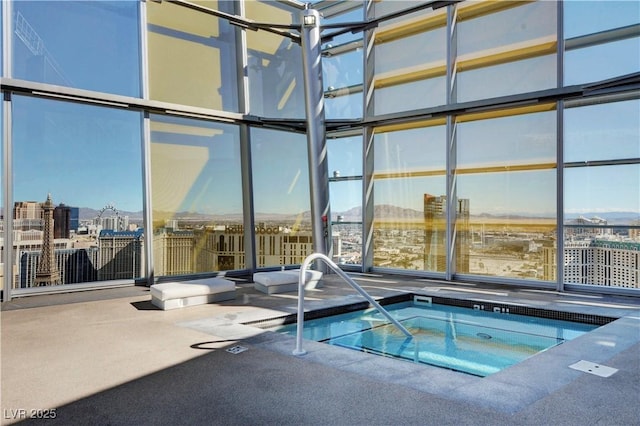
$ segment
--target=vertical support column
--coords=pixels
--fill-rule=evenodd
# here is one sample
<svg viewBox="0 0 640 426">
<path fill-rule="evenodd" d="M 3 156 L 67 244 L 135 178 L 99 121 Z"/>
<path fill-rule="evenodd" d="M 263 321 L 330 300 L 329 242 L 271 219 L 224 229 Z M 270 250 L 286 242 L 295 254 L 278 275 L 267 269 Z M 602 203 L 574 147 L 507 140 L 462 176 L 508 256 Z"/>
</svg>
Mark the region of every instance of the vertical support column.
<svg viewBox="0 0 640 426">
<path fill-rule="evenodd" d="M 320 20 L 320 13 L 313 9 L 305 9 L 301 15 L 301 37 L 307 129 L 308 157 L 311 203 L 311 217 L 314 252 L 323 254 L 332 257 L 332 244 L 330 222 L 329 188 L 326 139 L 321 53 Z"/>
<path fill-rule="evenodd" d="M 374 183 L 373 179 L 374 167 L 374 139 L 375 133 L 373 127 L 367 126 L 363 128 L 363 145 L 362 214 L 362 272 L 366 272 L 372 269 L 374 256 L 373 237 L 374 205 L 373 189 Z M 363 72 L 364 76 L 363 85 L 363 118 L 375 116 L 374 91 L 374 78 L 375 74 L 374 63 L 374 30 L 366 30 L 363 35 Z M 375 2 L 367 1 L 365 8 L 365 20 L 375 19 Z"/>
<path fill-rule="evenodd" d="M 243 215 L 244 219 L 243 224 L 244 231 L 243 235 L 244 241 L 245 265 L 244 267 L 253 273 L 258 266 L 257 261 L 257 252 L 255 242 L 255 222 L 253 197 L 252 162 L 250 126 L 243 124 L 240 127 L 240 144 L 241 170 L 243 194 Z"/>
<path fill-rule="evenodd" d="M 241 171 L 243 195 L 243 235 L 245 268 L 253 273 L 257 267 L 257 253 L 255 241 L 255 221 L 253 195 L 251 138 L 251 128 L 245 124 L 240 124 L 240 143 Z M 238 84 L 238 105 L 239 111 L 249 115 L 251 109 L 250 104 L 249 79 L 246 71 L 249 65 L 247 39 L 245 30 L 236 30 L 236 49 L 235 53 Z M 234 13 L 238 16 L 245 16 L 245 2 L 234 2 Z"/>
</svg>

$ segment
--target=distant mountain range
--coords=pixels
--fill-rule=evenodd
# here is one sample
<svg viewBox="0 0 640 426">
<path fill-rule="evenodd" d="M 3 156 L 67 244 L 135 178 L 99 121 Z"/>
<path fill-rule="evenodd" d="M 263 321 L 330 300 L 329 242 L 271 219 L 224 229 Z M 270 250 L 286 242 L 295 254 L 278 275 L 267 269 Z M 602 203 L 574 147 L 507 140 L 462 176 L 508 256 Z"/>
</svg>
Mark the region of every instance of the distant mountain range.
<svg viewBox="0 0 640 426">
<path fill-rule="evenodd" d="M 389 219 L 421 220 L 424 216 L 422 211 L 389 205 L 379 205 L 374 207 L 374 214 L 376 218 Z M 589 218 L 598 217 L 607 220 L 610 224 L 623 223 L 629 223 L 635 220 L 640 220 L 640 213 L 632 212 L 586 212 L 568 214 L 564 217 L 569 220 L 581 217 Z M 160 214 L 156 211 L 156 215 L 181 219 L 229 221 L 241 221 L 243 217 L 239 214 L 215 215 L 191 212 L 184 212 Z M 296 214 L 256 213 L 256 221 L 292 221 L 297 220 L 310 221 L 310 211 L 302 212 L 301 218 Z M 534 214 L 530 215 L 518 214 L 497 215 L 486 213 L 471 216 L 498 219 L 503 218 L 516 219 L 537 218 L 553 218 L 552 214 Z M 339 215 L 346 222 L 361 221 L 362 213 L 361 207 L 355 207 L 346 211 L 333 213 L 334 217 Z M 80 220 L 89 220 L 99 217 L 100 210 L 88 208 L 79 208 Z M 132 220 L 143 220 L 142 212 L 119 211 L 119 216 L 127 216 Z M 102 213 L 106 217 L 114 215 L 113 211 L 107 210 Z"/>
</svg>

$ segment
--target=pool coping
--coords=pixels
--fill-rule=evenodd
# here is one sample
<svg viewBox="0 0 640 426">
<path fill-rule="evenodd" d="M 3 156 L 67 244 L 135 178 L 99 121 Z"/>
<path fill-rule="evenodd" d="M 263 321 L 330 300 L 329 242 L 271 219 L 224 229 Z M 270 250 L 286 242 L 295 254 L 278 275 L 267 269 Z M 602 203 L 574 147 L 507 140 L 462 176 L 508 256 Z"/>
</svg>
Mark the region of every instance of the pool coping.
<svg viewBox="0 0 640 426">
<path fill-rule="evenodd" d="M 378 356 L 304 339 L 305 355 L 293 355 L 295 337 L 262 329 L 267 322 L 295 318 L 296 307 L 291 306 L 275 311 L 260 312 L 261 310 L 247 312 L 234 318 L 213 318 L 184 322 L 178 325 L 240 342 L 241 344 L 262 349 L 361 375 L 377 381 L 396 384 L 445 398 L 472 403 L 481 407 L 507 413 L 514 413 L 555 392 L 587 373 L 569 367 L 577 362 L 586 361 L 604 365 L 613 357 L 640 342 L 640 309 L 582 305 L 577 309 L 575 304 L 534 301 L 495 293 L 488 296 L 456 295 L 467 302 L 486 304 L 483 310 L 491 310 L 495 307 L 514 306 L 545 311 L 553 311 L 574 315 L 608 318 L 607 323 L 588 333 L 538 354 L 515 365 L 483 378 L 442 368 Z M 318 315 L 339 309 L 352 309 L 370 306 L 360 295 L 306 302 L 305 315 Z M 414 288 L 400 291 L 389 291 L 375 299 L 386 303 L 415 294 L 434 297 L 456 298 L 454 292 L 431 288 Z"/>
</svg>

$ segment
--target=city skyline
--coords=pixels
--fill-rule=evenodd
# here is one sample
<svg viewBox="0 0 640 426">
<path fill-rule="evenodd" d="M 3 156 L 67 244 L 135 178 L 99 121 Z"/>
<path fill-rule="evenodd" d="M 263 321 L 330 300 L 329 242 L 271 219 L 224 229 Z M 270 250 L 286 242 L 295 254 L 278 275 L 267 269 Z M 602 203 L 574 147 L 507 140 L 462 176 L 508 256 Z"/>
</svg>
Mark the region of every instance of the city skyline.
<svg viewBox="0 0 640 426">
<path fill-rule="evenodd" d="M 101 211 L 110 211 L 116 215 L 127 216 L 133 219 L 143 219 L 143 210 L 131 211 L 122 210 L 114 203 L 106 203 L 102 208 L 95 208 L 91 207 L 70 205 L 65 203 L 56 203 L 54 195 L 52 197 L 55 206 L 62 206 L 78 208 L 80 213 L 79 218 L 86 221 L 97 218 Z M 569 219 L 581 217 L 591 217 L 603 215 L 605 219 L 612 220 L 628 219 L 633 220 L 640 220 L 640 212 L 634 211 L 615 210 L 607 209 L 595 209 L 576 212 L 569 212 L 565 211 L 565 219 Z M 469 213 L 473 217 L 480 217 L 484 216 L 497 217 L 529 218 L 538 219 L 542 218 L 555 219 L 555 214 L 511 214 L 507 213 L 501 214 L 483 212 Z M 187 215 L 200 215 L 206 218 L 213 218 L 218 217 L 225 218 L 236 217 L 241 219 L 242 213 L 217 214 L 213 213 L 189 211 L 171 212 L 176 217 Z M 310 214 L 310 209 L 299 213 L 282 213 L 256 212 L 256 216 L 271 216 L 275 219 L 285 217 L 293 217 L 304 216 Z M 383 208 L 388 207 L 401 210 L 410 210 L 418 217 L 422 216 L 422 210 L 408 208 L 387 204 L 376 204 L 374 208 Z M 339 211 L 332 211 L 332 215 L 344 215 L 355 211 L 358 215 L 361 211 L 361 206 L 355 206 L 348 209 Z M 41 201 L 31 199 L 14 201 L 14 203 L 27 202 L 44 203 Z M 0 213 L 4 218 L 4 209 L 0 208 Z M 113 214 L 104 216 L 106 217 L 113 216 Z"/>
</svg>

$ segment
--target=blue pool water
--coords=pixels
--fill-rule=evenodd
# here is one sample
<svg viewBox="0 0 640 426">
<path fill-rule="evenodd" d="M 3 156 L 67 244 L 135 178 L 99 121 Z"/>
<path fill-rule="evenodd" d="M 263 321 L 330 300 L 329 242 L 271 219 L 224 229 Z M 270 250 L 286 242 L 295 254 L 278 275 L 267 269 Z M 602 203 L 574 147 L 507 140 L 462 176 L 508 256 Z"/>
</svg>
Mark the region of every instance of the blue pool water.
<svg viewBox="0 0 640 426">
<path fill-rule="evenodd" d="M 422 363 L 484 377 L 520 362 L 536 354 L 595 329 L 596 325 L 511 314 L 499 313 L 435 304 L 424 306 L 409 301 L 385 306 L 386 310 L 413 334 L 413 338 L 408 338 L 374 308 L 305 321 L 303 338 L 361 351 L 418 363 Z M 275 331 L 296 336 L 296 323 L 279 327 Z"/>
</svg>

